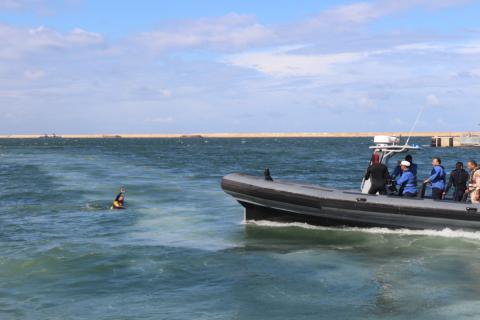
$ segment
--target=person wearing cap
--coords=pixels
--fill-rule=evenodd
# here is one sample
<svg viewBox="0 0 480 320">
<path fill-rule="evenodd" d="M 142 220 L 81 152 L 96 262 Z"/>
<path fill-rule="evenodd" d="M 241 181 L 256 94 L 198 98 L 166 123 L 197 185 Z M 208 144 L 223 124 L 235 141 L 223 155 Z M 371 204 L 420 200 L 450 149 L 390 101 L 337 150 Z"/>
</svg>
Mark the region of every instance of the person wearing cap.
<svg viewBox="0 0 480 320">
<path fill-rule="evenodd" d="M 371 180 L 371 186 L 368 193 L 373 195 L 378 193 L 382 195 L 386 194 L 386 186 L 387 182 L 390 178 L 387 166 L 383 164 L 379 161 L 379 155 L 375 153 L 372 158 L 372 164 L 368 168 L 365 176 L 365 180 Z"/>
<path fill-rule="evenodd" d="M 417 177 L 417 164 L 413 163 L 413 159 L 412 155 L 407 155 L 404 160 L 410 162 L 410 170 L 414 175 L 416 179 Z M 392 179 L 396 179 L 396 178 L 401 176 L 403 172 L 401 168 L 401 160 L 399 160 L 392 174 Z"/>
<path fill-rule="evenodd" d="M 435 156 L 432 160 L 432 165 L 433 167 L 431 172 L 431 176 L 424 181 L 425 184 L 431 184 L 432 192 L 432 199 L 437 200 L 441 200 L 443 197 L 443 193 L 445 188 L 446 176 L 444 168 L 441 165 L 441 159 Z"/>
<path fill-rule="evenodd" d="M 417 192 L 416 179 L 414 175 L 410 169 L 411 163 L 405 160 L 400 162 L 400 166 L 402 171 L 402 175 L 400 177 L 396 182 L 399 189 L 399 195 L 407 197 L 417 197 Z"/>
</svg>

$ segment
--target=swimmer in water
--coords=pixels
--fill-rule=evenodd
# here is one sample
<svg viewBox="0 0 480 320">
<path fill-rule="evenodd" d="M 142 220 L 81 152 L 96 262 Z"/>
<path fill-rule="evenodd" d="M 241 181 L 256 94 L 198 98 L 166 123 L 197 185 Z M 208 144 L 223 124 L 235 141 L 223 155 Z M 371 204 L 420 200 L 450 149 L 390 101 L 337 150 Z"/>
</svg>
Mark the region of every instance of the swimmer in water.
<svg viewBox="0 0 480 320">
<path fill-rule="evenodd" d="M 122 185 L 122 187 L 119 194 L 118 194 L 113 202 L 113 209 L 124 209 L 125 191 L 125 189 Z"/>
</svg>

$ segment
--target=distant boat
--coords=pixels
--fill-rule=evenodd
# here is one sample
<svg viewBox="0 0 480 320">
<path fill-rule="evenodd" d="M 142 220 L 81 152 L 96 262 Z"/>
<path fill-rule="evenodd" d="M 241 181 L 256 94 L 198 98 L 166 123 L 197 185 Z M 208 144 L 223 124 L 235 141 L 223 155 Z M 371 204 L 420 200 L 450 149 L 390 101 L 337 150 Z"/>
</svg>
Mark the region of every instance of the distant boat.
<svg viewBox="0 0 480 320">
<path fill-rule="evenodd" d="M 287 222 L 303 222 L 317 225 L 330 226 L 377 227 L 419 229 L 432 229 L 441 230 L 446 228 L 453 229 L 480 230 L 480 221 L 479 206 L 475 204 L 464 203 L 449 201 L 435 201 L 429 198 L 410 198 L 391 195 L 369 195 L 370 180 L 363 180 L 360 191 L 344 191 L 313 185 L 282 180 L 273 180 L 270 175 L 269 170 L 265 170 L 264 177 L 235 173 L 227 175 L 222 179 L 222 186 L 223 190 L 237 200 L 245 209 L 245 220 L 263 220 Z M 373 152 L 379 155 L 381 162 L 387 165 L 389 159 L 396 155 L 419 149 L 416 145 L 400 145 L 398 138 L 381 136 L 374 139 L 375 145 L 370 147 Z"/>
</svg>

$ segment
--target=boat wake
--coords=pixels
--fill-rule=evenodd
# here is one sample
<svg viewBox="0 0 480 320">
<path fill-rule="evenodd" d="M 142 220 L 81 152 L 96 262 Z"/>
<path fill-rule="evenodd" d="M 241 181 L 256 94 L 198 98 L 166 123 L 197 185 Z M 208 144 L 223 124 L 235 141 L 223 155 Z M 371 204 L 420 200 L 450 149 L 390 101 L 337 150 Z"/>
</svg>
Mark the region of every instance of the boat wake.
<svg viewBox="0 0 480 320">
<path fill-rule="evenodd" d="M 111 203 L 107 201 L 90 201 L 85 204 L 83 208 L 84 209 L 87 211 L 102 211 L 109 210 L 111 207 Z"/>
<path fill-rule="evenodd" d="M 474 231 L 452 230 L 448 228 L 441 230 L 421 230 L 399 229 L 394 229 L 374 227 L 370 228 L 348 227 L 330 227 L 316 226 L 305 223 L 295 222 L 287 223 L 262 220 L 249 220 L 244 222 L 244 224 L 266 227 L 284 228 L 291 227 L 313 230 L 331 231 L 350 232 L 359 232 L 373 234 L 391 235 L 410 236 L 427 236 L 449 238 L 460 238 L 472 240 L 480 240 L 480 231 Z"/>
</svg>

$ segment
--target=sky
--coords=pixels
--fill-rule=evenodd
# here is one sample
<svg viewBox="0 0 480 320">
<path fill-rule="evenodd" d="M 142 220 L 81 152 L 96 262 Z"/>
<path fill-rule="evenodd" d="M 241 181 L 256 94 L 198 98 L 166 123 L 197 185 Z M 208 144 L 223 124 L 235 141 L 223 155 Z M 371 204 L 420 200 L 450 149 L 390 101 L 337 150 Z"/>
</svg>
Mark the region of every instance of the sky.
<svg viewBox="0 0 480 320">
<path fill-rule="evenodd" d="M 260 1 L 180 0 L 174 1 L 0 0 L 0 134 L 174 133 L 245 132 L 326 132 L 409 131 L 420 111 L 424 110 L 416 131 L 461 131 L 480 130 L 480 0 L 379 0 L 375 1 L 309 0 L 264 0 Z"/>
</svg>

